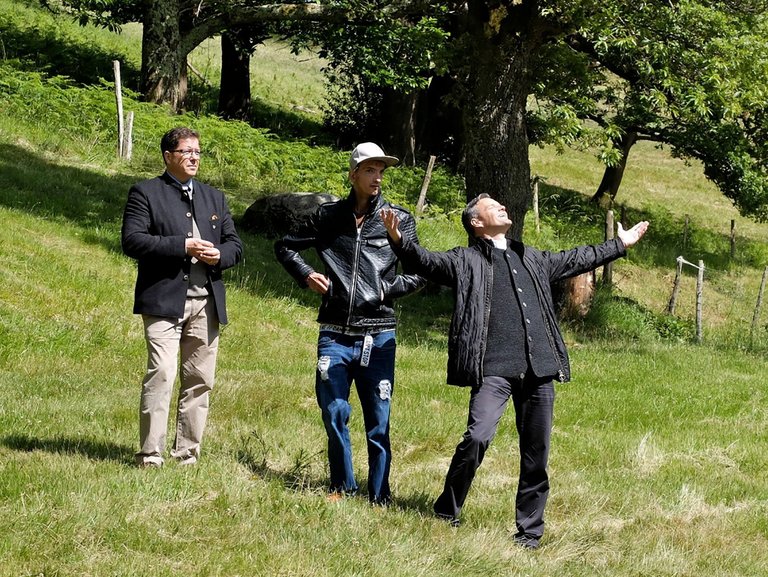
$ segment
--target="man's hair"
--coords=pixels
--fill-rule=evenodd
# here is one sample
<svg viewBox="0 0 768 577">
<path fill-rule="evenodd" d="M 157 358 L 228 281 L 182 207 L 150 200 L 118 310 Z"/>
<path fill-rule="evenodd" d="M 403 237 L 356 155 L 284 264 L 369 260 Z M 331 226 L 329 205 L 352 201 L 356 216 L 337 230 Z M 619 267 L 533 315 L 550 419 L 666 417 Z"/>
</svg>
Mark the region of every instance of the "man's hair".
<svg viewBox="0 0 768 577">
<path fill-rule="evenodd" d="M 161 152 L 170 151 L 175 150 L 180 140 L 192 138 L 199 140 L 199 133 L 192 129 L 185 127 L 177 127 L 170 130 L 164 134 L 161 140 Z"/>
<path fill-rule="evenodd" d="M 481 194 L 470 200 L 463 211 L 461 219 L 464 227 L 470 237 L 474 237 L 475 233 L 474 228 L 471 223 L 472 219 L 477 217 L 478 212 L 476 207 L 479 201 L 486 198 L 490 198 L 490 195 L 486 193 L 481 193 Z"/>
</svg>

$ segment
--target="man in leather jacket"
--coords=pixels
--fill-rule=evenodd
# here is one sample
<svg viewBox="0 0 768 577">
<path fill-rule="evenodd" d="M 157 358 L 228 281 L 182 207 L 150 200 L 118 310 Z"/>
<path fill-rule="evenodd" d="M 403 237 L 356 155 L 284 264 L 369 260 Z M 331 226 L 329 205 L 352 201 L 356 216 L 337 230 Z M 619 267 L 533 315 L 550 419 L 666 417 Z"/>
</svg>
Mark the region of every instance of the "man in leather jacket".
<svg viewBox="0 0 768 577">
<path fill-rule="evenodd" d="M 393 245 L 407 272 L 417 272 L 429 280 L 452 287 L 455 297 L 454 313 L 449 331 L 448 384 L 471 387 L 468 427 L 457 447 L 447 474 L 443 492 L 433 505 L 435 513 L 455 526 L 473 480 L 510 398 L 515 408 L 520 450 L 520 471 L 516 501 L 516 543 L 530 549 L 538 548 L 544 527 L 544 508 L 550 491 L 547 469 L 555 393 L 553 380 L 564 382 L 570 379 L 567 351 L 556 320 L 550 287 L 551 283 L 586 272 L 625 255 L 627 248 L 635 244 L 647 230 L 648 222 L 642 222 L 625 231 L 619 223 L 618 238 L 593 246 L 583 246 L 556 253 L 541 251 L 506 238 L 511 222 L 504 207 L 485 193 L 467 203 L 462 216 L 463 225 L 474 242 L 471 247 L 458 247 L 446 252 L 430 252 L 415 244 L 398 230 L 398 215 L 390 210 L 381 212 Z"/>
<path fill-rule="evenodd" d="M 403 234 L 413 243 L 417 243 L 414 218 L 404 208 L 387 203 L 380 194 L 383 171 L 400 161 L 385 154 L 377 144 L 367 142 L 359 145 L 352 151 L 349 174 L 352 190 L 346 199 L 322 205 L 295 234 L 286 236 L 274 245 L 277 259 L 300 285 L 322 295 L 318 316 L 319 330 L 315 391 L 328 438 L 328 456 L 330 468 L 330 498 L 334 500 L 358 490 L 352 463 L 352 450 L 348 426 L 351 410 L 349 399 L 351 383 L 354 379 L 361 406 L 366 430 L 368 457 L 368 498 L 374 504 L 387 504 L 391 499 L 389 480 L 391 457 L 389 433 L 390 404 L 394 386 L 395 340 L 396 319 L 392 300 L 418 290 L 424 283 L 419 276 L 397 274 L 398 259 L 390 246 L 379 212 L 384 207 L 398 215 Z M 315 271 L 300 255 L 300 251 L 315 248 L 325 268 L 324 272 Z"/>
</svg>

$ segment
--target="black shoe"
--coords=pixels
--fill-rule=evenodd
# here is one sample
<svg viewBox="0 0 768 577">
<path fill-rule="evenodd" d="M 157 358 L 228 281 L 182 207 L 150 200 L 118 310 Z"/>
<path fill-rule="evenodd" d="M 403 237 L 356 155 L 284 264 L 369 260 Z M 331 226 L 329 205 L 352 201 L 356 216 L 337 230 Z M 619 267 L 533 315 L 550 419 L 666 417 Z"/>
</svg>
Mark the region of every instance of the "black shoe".
<svg viewBox="0 0 768 577">
<path fill-rule="evenodd" d="M 457 518 L 451 515 L 435 512 L 437 518 L 446 522 L 452 527 L 456 528 L 460 526 L 460 519 Z"/>
<path fill-rule="evenodd" d="M 524 535 L 514 535 L 513 541 L 518 545 L 524 548 L 532 550 L 538 549 L 540 547 L 540 543 L 538 538 L 528 536 Z"/>
</svg>

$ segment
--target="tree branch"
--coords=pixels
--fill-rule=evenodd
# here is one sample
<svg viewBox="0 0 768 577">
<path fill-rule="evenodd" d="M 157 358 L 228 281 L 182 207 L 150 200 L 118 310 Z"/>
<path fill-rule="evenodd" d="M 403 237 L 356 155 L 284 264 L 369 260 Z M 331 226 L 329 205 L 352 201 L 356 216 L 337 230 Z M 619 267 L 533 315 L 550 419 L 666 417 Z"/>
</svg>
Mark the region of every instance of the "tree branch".
<svg viewBox="0 0 768 577">
<path fill-rule="evenodd" d="M 406 19 L 430 14 L 435 4 L 446 4 L 432 0 L 419 0 L 415 1 L 397 0 L 385 0 L 366 7 L 359 7 L 354 10 L 345 7 L 331 6 L 314 2 L 278 3 L 259 5 L 244 5 L 224 11 L 217 9 L 196 18 L 190 31 L 182 31 L 182 45 L 190 51 L 206 39 L 231 28 L 245 27 L 258 23 L 301 21 L 308 22 L 330 23 L 369 24 L 372 19 Z M 455 2 L 448 8 L 461 11 L 463 3 Z"/>
</svg>

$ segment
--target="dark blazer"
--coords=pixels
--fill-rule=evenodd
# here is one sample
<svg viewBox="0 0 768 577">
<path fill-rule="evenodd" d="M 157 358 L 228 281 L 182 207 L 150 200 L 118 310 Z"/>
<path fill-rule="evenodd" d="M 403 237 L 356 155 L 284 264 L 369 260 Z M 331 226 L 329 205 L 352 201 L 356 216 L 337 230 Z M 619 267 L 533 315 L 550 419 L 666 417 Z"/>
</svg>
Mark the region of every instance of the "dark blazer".
<svg viewBox="0 0 768 577">
<path fill-rule="evenodd" d="M 123 215 L 121 242 L 124 253 L 138 261 L 138 274 L 135 290 L 134 313 L 176 318 L 183 316 L 191 262 L 185 251 L 185 240 L 192 236 L 192 209 L 202 238 L 212 242 L 221 252 L 219 264 L 208 267 L 208 277 L 220 324 L 228 323 L 222 271 L 238 263 L 242 254 L 242 246 L 223 193 L 212 187 L 194 180 L 192 203 L 175 180 L 165 172 L 162 176 L 140 182 L 131 187 Z"/>
</svg>

